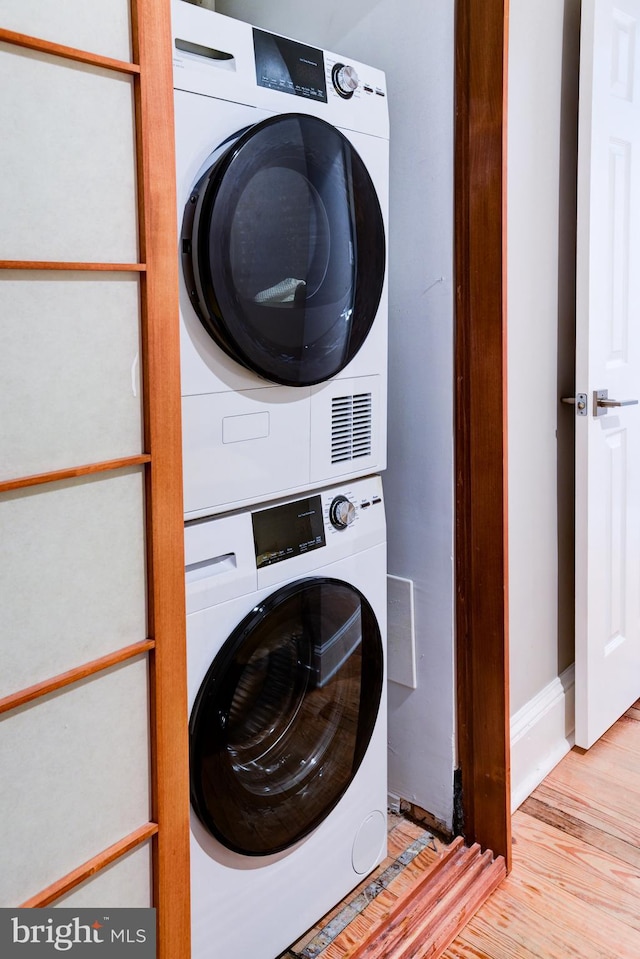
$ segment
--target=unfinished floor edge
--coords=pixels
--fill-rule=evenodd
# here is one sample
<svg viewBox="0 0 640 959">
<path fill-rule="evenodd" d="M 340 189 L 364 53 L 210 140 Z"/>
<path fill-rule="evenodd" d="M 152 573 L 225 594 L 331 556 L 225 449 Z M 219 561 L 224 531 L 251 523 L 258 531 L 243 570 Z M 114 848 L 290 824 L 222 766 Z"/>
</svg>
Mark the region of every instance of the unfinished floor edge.
<svg viewBox="0 0 640 959">
<path fill-rule="evenodd" d="M 438 959 L 507 874 L 503 857 L 494 857 L 491 851 L 482 851 L 478 845 L 467 847 L 459 836 L 446 846 L 425 831 L 422 835 L 412 834 L 405 848 L 383 869 L 376 872 L 324 918 L 310 933 L 293 945 L 279 959 L 427 959 Z M 416 824 L 405 823 L 407 830 L 416 828 Z"/>
</svg>

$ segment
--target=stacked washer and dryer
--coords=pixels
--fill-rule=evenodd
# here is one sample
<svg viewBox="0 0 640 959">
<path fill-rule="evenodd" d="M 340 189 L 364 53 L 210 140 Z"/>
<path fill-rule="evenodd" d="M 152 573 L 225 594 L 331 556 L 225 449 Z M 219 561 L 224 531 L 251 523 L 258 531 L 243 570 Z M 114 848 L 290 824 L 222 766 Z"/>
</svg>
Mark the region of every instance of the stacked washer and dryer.
<svg viewBox="0 0 640 959">
<path fill-rule="evenodd" d="M 386 466 L 388 116 L 384 76 L 380 71 L 178 0 L 173 0 L 174 81 L 181 271 L 180 298 L 188 671 L 190 724 L 192 959 L 234 956 L 273 959 L 359 883 L 386 854 L 386 525 L 380 473 Z"/>
</svg>

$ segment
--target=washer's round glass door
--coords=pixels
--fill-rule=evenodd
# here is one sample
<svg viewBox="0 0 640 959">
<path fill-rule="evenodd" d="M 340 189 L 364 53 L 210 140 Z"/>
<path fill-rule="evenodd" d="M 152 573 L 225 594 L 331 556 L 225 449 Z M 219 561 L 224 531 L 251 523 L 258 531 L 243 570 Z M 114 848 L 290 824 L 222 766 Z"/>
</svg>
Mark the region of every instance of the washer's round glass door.
<svg viewBox="0 0 640 959">
<path fill-rule="evenodd" d="M 361 157 L 343 134 L 323 120 L 299 114 L 285 114 L 264 120 L 243 132 L 217 155 L 194 188 L 186 206 L 182 234 L 183 270 L 192 305 L 210 336 L 235 360 L 267 380 L 293 386 L 312 385 L 334 376 L 353 358 L 363 344 L 375 319 L 382 291 L 385 267 L 384 224 L 375 188 Z"/>
<path fill-rule="evenodd" d="M 281 851 L 311 832 L 334 808 L 357 773 L 373 733 L 382 693 L 383 657 L 379 627 L 370 604 L 357 589 L 341 581 L 315 577 L 284 586 L 259 605 L 237 626 L 214 660 L 197 694 L 190 718 L 190 772 L 192 805 L 203 826 L 225 846 L 244 855 L 259 856 Z"/>
</svg>

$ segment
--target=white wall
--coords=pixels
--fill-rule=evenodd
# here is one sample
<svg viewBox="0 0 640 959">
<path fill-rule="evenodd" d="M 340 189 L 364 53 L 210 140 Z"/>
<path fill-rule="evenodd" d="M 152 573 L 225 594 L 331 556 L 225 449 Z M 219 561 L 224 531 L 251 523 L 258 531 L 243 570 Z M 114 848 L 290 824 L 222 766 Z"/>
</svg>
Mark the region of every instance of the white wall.
<svg viewBox="0 0 640 959">
<path fill-rule="evenodd" d="M 384 476 L 389 532 L 389 572 L 415 581 L 418 689 L 389 684 L 389 791 L 422 807 L 449 827 L 452 821 L 452 777 L 455 759 L 453 589 L 453 170 L 454 4 L 427 0 L 410 0 L 399 7 L 394 0 L 310 3 L 293 0 L 216 0 L 217 11 L 382 68 L 387 75 L 391 129 L 389 272 L 389 314 L 390 326 L 389 467 Z"/>
<path fill-rule="evenodd" d="M 538 0 L 511 0 L 509 47 L 508 200 L 509 551 L 510 636 L 513 786 L 517 800 L 523 799 L 569 747 L 572 726 L 573 596 L 573 409 L 559 404 L 559 396 L 573 394 L 575 298 L 575 203 L 577 96 L 580 0 Z"/>
</svg>

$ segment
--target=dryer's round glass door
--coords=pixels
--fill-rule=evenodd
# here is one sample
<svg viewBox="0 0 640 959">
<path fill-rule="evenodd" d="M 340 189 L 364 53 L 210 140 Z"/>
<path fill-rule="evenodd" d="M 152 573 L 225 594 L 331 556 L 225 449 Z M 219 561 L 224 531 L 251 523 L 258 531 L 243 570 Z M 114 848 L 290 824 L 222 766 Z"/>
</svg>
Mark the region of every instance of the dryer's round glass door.
<svg viewBox="0 0 640 959">
<path fill-rule="evenodd" d="M 375 187 L 362 159 L 344 135 L 322 119 L 298 114 L 285 114 L 262 121 L 242 133 L 217 154 L 193 190 L 186 207 L 182 235 L 182 256 L 186 284 L 194 310 L 213 339 L 235 360 L 270 381 L 296 387 L 321 382 L 335 375 L 354 357 L 366 339 L 379 307 L 385 271 L 385 241 L 383 219 Z"/>
<path fill-rule="evenodd" d="M 383 656 L 380 630 L 369 602 L 355 587 L 334 579 L 316 578 L 301 580 L 280 589 L 259 605 L 238 625 L 215 658 L 197 694 L 190 719 L 190 770 L 192 806 L 205 828 L 226 847 L 246 855 L 266 855 L 283 850 L 309 833 L 333 810 L 355 776 L 370 742 L 380 705 L 383 676 Z"/>
</svg>

